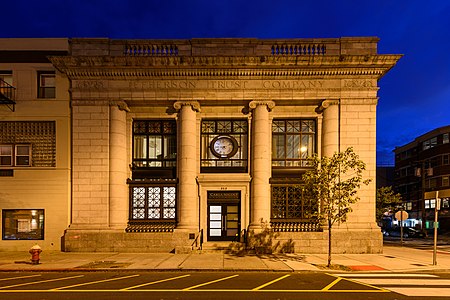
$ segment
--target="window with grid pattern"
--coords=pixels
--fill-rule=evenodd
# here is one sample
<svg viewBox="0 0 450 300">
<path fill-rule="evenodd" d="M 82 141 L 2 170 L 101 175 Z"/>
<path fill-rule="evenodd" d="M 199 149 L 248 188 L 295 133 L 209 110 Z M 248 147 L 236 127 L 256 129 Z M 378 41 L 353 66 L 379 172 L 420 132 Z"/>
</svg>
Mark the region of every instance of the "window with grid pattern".
<svg viewBox="0 0 450 300">
<path fill-rule="evenodd" d="M 133 122 L 133 166 L 139 168 L 151 168 L 174 167 L 176 166 L 176 154 L 177 150 L 176 131 L 176 124 L 175 120 L 137 120 Z"/>
<path fill-rule="evenodd" d="M 56 122 L 52 121 L 0 121 L 0 166 L 21 166 L 44 167 L 56 167 Z"/>
<path fill-rule="evenodd" d="M 294 119 L 292 120 L 274 120 L 272 123 L 272 167 L 282 167 L 286 168 L 299 167 L 309 167 L 309 159 L 315 152 L 316 130 L 316 124 L 315 120 L 310 120 Z"/>
</svg>

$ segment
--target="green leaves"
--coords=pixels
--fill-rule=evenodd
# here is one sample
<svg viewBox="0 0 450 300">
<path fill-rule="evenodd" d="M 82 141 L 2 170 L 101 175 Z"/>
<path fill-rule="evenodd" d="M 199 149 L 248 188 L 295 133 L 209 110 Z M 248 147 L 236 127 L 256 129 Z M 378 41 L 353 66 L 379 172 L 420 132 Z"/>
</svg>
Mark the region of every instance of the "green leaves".
<svg viewBox="0 0 450 300">
<path fill-rule="evenodd" d="M 378 189 L 377 188 L 376 203 L 376 217 L 379 222 L 382 218 L 384 213 L 389 211 L 390 210 L 394 210 L 395 206 L 396 206 L 402 203 L 401 195 L 397 193 L 396 195 L 391 186 L 387 187 L 382 187 Z"/>
<path fill-rule="evenodd" d="M 303 175 L 303 179 L 305 183 L 304 191 L 311 200 L 315 201 L 319 208 L 316 218 L 328 220 L 331 226 L 337 222 L 346 222 L 348 213 L 352 211 L 351 205 L 357 202 L 359 199 L 357 192 L 361 185 L 369 185 L 370 179 L 364 180 L 362 175 L 365 168 L 365 163 L 359 159 L 359 156 L 354 152 L 352 146 L 343 152 L 336 153 L 331 157 L 324 157 L 320 158 L 316 155 L 312 157 L 312 169 Z"/>
</svg>

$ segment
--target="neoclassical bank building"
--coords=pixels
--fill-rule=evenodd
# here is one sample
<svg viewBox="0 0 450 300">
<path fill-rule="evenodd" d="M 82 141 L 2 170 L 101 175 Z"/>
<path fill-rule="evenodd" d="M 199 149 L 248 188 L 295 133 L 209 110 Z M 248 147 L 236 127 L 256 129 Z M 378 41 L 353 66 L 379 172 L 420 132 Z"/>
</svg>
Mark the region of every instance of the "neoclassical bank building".
<svg viewBox="0 0 450 300">
<path fill-rule="evenodd" d="M 309 169 L 309 159 L 312 155 L 327 156 L 351 146 L 367 166 L 364 177 L 373 181 L 359 190 L 360 201 L 355 204 L 347 222 L 335 227 L 333 251 L 344 253 L 377 253 L 382 251 L 382 236 L 375 220 L 376 116 L 378 80 L 396 64 L 401 55 L 377 54 L 377 37 L 272 40 L 246 39 L 134 40 L 88 39 L 70 39 L 68 55 L 49 57 L 55 68 L 69 83 L 71 131 L 71 176 L 70 223 L 62 234 L 62 246 L 65 251 L 185 252 L 203 248 L 223 247 L 234 242 L 244 242 L 248 233 L 269 226 L 278 244 L 289 243 L 294 252 L 315 253 L 327 251 L 327 230 L 313 218 L 314 203 L 302 195 L 302 174 Z"/>
</svg>

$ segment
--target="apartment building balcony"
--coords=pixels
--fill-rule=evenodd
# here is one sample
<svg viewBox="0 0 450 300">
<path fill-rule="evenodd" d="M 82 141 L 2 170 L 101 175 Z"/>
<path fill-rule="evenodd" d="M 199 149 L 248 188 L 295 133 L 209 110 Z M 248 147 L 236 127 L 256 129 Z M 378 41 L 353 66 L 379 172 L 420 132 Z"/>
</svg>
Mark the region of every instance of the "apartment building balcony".
<svg viewBox="0 0 450 300">
<path fill-rule="evenodd" d="M 15 101 L 15 90 L 17 89 L 6 82 L 4 80 L 0 79 L 0 104 L 6 105 L 11 111 L 14 111 L 16 102 Z"/>
</svg>

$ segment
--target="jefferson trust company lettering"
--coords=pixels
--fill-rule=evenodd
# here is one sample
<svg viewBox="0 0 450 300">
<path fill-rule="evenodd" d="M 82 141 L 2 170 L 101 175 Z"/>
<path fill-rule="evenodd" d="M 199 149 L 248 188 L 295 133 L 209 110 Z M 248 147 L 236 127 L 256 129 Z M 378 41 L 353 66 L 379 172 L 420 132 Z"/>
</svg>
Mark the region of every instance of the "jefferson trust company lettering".
<svg viewBox="0 0 450 300">
<path fill-rule="evenodd" d="M 153 80 L 151 81 L 133 81 L 129 82 L 129 87 L 133 89 L 214 89 L 218 90 L 239 89 L 246 89 L 250 88 L 255 89 L 298 89 L 319 88 L 323 88 L 324 82 L 320 80 L 266 80 L 262 81 L 256 80 L 255 81 L 249 80 L 201 80 L 197 81 L 187 80 Z"/>
</svg>

